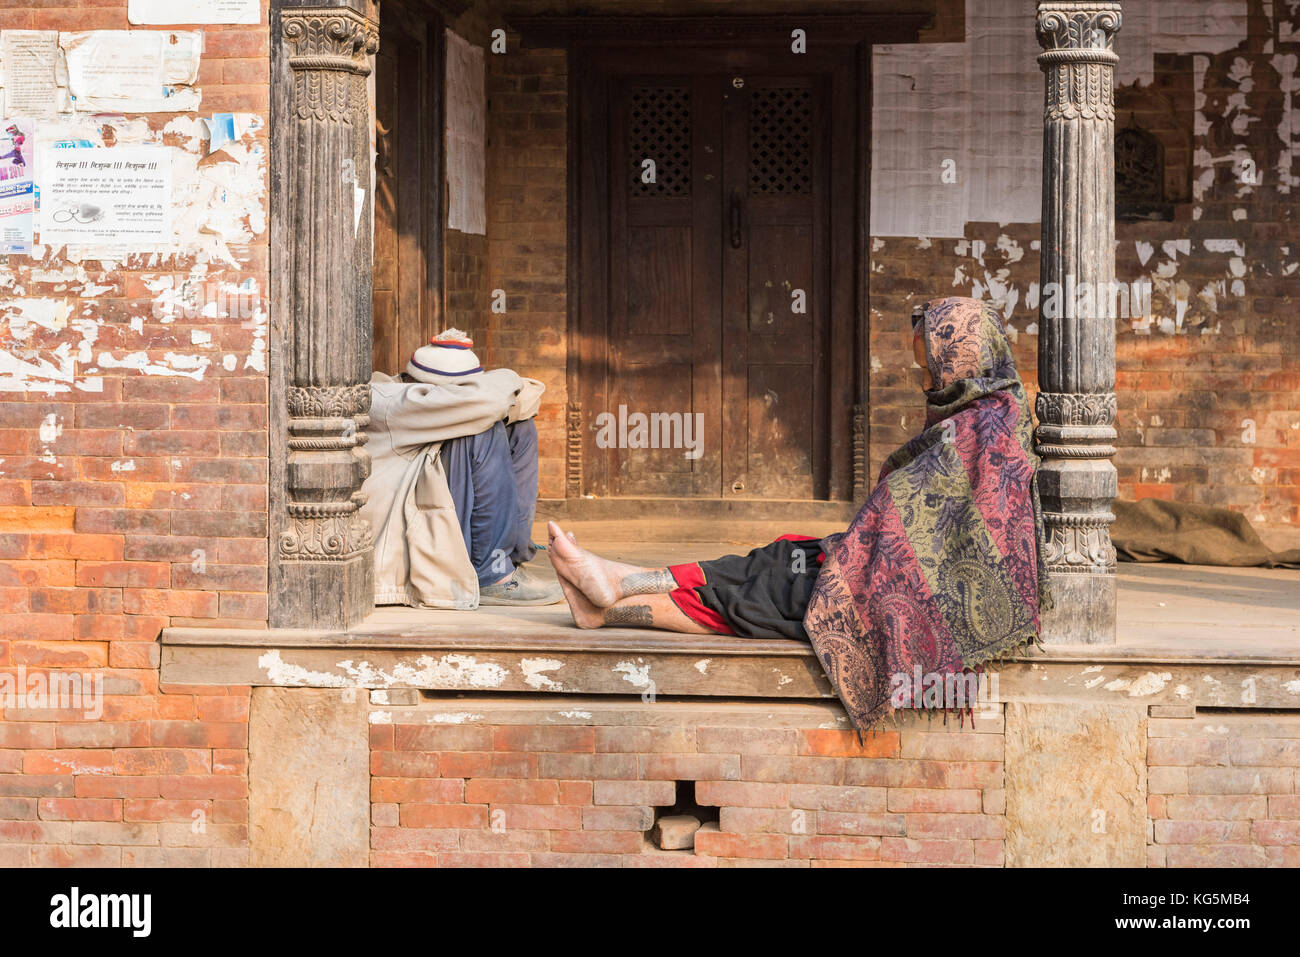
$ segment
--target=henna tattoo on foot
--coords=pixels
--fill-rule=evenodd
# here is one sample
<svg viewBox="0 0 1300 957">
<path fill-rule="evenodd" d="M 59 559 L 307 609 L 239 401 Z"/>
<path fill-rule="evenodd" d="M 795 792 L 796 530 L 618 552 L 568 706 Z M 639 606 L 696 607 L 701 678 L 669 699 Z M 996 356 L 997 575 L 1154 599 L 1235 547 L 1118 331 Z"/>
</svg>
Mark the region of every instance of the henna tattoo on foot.
<svg viewBox="0 0 1300 957">
<path fill-rule="evenodd" d="M 604 624 L 609 625 L 626 625 L 652 627 L 654 623 L 652 609 L 646 605 L 636 605 L 632 606 L 611 607 L 604 610 Z"/>
<path fill-rule="evenodd" d="M 623 576 L 619 584 L 621 595 L 627 597 L 638 595 L 667 593 L 675 590 L 678 586 L 672 574 L 665 569 L 659 569 L 650 571 L 633 573 Z"/>
</svg>

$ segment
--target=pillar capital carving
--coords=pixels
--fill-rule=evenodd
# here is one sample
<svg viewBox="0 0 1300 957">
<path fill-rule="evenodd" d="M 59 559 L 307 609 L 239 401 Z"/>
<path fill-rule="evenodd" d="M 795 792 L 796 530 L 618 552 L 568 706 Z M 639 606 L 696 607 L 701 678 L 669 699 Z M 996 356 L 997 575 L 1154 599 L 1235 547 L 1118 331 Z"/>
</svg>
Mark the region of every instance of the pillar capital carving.
<svg viewBox="0 0 1300 957">
<path fill-rule="evenodd" d="M 379 36 L 376 26 L 366 18 L 348 8 L 323 7 L 286 9 L 281 16 L 281 34 L 288 45 L 287 62 L 292 71 L 318 71 L 329 70 L 368 75 L 370 71 L 368 57 L 378 51 Z"/>
<path fill-rule="evenodd" d="M 368 58 L 377 51 L 379 39 L 376 26 L 364 17 L 346 8 L 297 9 L 282 15 L 282 36 L 287 48 L 286 60 L 294 79 L 293 109 L 299 119 L 331 120 L 351 124 L 356 111 L 366 109 L 364 87 L 354 82 L 354 78 L 364 79 L 371 71 Z"/>
<path fill-rule="evenodd" d="M 1046 76 L 1046 115 L 1048 119 L 1076 118 L 1113 120 L 1113 67 L 1119 60 L 1112 43 L 1122 21 L 1119 3 L 1045 3 L 1039 5 L 1037 17 L 1037 38 L 1044 51 L 1036 59 Z"/>
<path fill-rule="evenodd" d="M 1118 57 L 1113 50 L 1113 41 L 1122 24 L 1121 4 L 1117 2 L 1042 2 L 1037 7 L 1036 32 L 1039 44 L 1047 52 L 1039 56 L 1039 63 L 1058 61 L 1057 54 L 1065 53 L 1070 54 L 1059 59 L 1090 58 L 1098 62 L 1117 62 Z"/>
</svg>

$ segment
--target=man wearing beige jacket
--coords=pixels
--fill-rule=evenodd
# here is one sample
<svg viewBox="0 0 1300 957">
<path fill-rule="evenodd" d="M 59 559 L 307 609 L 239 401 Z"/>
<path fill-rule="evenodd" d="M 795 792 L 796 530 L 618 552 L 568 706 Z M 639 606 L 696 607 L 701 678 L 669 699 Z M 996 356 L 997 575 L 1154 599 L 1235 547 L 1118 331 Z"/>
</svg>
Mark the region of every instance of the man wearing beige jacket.
<svg viewBox="0 0 1300 957">
<path fill-rule="evenodd" d="M 376 372 L 371 381 L 372 400 L 367 444 L 373 468 L 362 489 L 368 498 L 360 513 L 371 523 L 375 538 L 375 603 L 469 609 L 482 605 L 539 605 L 562 601 L 560 586 L 533 578 L 521 567 L 534 556 L 531 529 L 537 498 L 537 435 L 534 423 L 544 385 L 506 369 L 483 371 L 464 332 L 450 329 L 413 353 L 404 375 L 395 378 Z"/>
</svg>

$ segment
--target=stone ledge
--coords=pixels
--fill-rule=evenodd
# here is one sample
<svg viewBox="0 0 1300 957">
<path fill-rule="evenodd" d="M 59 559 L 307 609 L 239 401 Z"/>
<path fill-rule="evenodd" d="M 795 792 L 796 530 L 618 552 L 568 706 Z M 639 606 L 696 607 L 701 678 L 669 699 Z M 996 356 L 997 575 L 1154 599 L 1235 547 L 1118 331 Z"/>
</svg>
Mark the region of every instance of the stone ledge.
<svg viewBox="0 0 1300 957">
<path fill-rule="evenodd" d="M 414 636 L 410 631 L 359 633 L 169 629 L 163 636 L 161 680 L 168 684 L 283 686 L 578 695 L 716 697 L 813 700 L 834 698 L 833 691 L 809 645 L 792 641 L 754 641 L 716 636 L 683 636 L 629 629 L 561 636 L 533 633 Z M 991 675 L 996 679 L 995 701 L 1104 701 L 1129 704 L 1256 709 L 1300 709 L 1300 656 L 1279 661 L 1276 657 L 1176 655 L 1156 649 L 1080 646 L 1039 651 L 1003 662 Z"/>
</svg>

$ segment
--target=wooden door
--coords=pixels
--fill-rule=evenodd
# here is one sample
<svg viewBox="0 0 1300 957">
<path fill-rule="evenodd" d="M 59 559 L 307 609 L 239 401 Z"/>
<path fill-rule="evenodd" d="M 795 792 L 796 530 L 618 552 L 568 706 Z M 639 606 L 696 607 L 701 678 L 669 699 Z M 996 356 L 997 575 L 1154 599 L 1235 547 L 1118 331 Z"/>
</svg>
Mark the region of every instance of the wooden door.
<svg viewBox="0 0 1300 957">
<path fill-rule="evenodd" d="M 603 248 L 584 245 L 577 265 L 589 274 L 579 283 L 587 316 L 604 306 L 603 336 L 582 339 L 583 490 L 607 496 L 798 499 L 847 499 L 851 461 L 850 414 L 854 384 L 851 344 L 854 338 L 854 114 L 848 69 L 796 71 L 771 68 L 758 56 L 724 71 L 715 55 L 680 53 L 655 60 L 663 73 L 613 68 L 606 84 L 593 80 L 587 125 L 602 132 L 601 168 L 581 212 L 583 228 L 607 237 Z M 665 440 L 679 415 L 696 447 L 688 450 Z M 662 417 L 648 429 L 651 448 L 631 428 L 636 415 Z M 831 196 L 837 185 L 849 195 L 839 215 L 832 209 Z M 836 137 L 831 135 L 835 108 L 846 122 Z M 843 237 L 844 255 L 832 255 L 832 237 Z M 617 425 L 617 442 L 597 419 Z"/>
<path fill-rule="evenodd" d="M 723 396 L 724 496 L 793 499 L 824 498 L 828 474 L 827 441 L 831 426 L 827 404 L 829 305 L 827 166 L 823 145 L 825 89 L 814 77 L 737 76 L 725 95 L 724 190 L 728 219 L 723 261 Z"/>
<path fill-rule="evenodd" d="M 443 25 L 439 16 L 415 0 L 385 0 L 381 7 L 380 44 L 375 66 L 375 182 L 372 310 L 374 331 L 372 357 L 374 370 L 392 374 L 403 371 L 411 353 L 441 329 L 443 169 L 441 144 L 443 121 L 441 102 Z"/>
<path fill-rule="evenodd" d="M 721 424 L 720 223 L 718 199 L 721 179 L 720 97 L 698 76 L 636 76 L 619 79 L 613 86 L 610 155 L 610 303 L 605 369 L 615 442 L 608 431 L 596 435 L 597 454 L 607 460 L 612 495 L 716 497 L 722 476 Z"/>
</svg>

